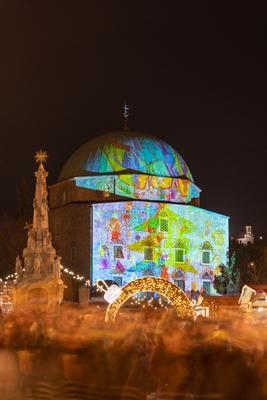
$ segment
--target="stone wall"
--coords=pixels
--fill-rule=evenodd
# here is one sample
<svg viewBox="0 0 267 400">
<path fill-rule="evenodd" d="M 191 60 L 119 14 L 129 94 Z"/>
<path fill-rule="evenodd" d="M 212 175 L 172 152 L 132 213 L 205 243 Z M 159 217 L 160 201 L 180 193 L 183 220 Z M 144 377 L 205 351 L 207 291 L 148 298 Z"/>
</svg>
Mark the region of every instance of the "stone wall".
<svg viewBox="0 0 267 400">
<path fill-rule="evenodd" d="M 63 266 L 72 270 L 77 273 L 85 276 L 89 280 L 90 243 L 89 239 L 90 221 L 90 205 L 86 203 L 75 203 L 52 209 L 51 208 L 49 217 L 50 221 L 50 227 L 55 248 L 62 258 L 62 264 Z"/>
</svg>

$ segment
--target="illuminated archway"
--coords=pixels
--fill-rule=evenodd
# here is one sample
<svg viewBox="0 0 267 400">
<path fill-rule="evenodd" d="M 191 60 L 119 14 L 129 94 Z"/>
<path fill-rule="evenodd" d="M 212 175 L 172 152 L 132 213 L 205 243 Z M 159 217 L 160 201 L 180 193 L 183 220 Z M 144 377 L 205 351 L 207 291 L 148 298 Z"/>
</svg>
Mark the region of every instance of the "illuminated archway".
<svg viewBox="0 0 267 400">
<path fill-rule="evenodd" d="M 122 290 L 116 300 L 109 305 L 106 313 L 105 322 L 114 322 L 117 314 L 120 308 L 129 298 L 138 293 L 143 292 L 156 292 L 163 296 L 167 298 L 175 308 L 177 312 L 178 316 L 183 317 L 181 318 L 188 317 L 193 318 L 193 309 L 191 304 L 189 300 L 184 293 L 180 288 L 169 281 L 164 279 L 152 277 L 143 277 L 130 282 L 120 289 Z"/>
</svg>

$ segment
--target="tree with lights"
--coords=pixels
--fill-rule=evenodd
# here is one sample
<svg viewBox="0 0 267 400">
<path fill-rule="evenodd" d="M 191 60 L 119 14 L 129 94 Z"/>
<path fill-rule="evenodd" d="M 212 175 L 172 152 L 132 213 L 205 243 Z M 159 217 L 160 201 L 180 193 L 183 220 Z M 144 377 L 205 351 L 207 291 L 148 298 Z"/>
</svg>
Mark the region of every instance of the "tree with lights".
<svg viewBox="0 0 267 400">
<path fill-rule="evenodd" d="M 230 294 L 235 294 L 239 293 L 240 285 L 240 274 L 236 266 L 236 256 L 235 252 L 233 252 L 229 267 L 228 265 L 220 264 L 219 267 L 220 273 L 214 277 L 214 286 L 216 290 L 218 293 L 223 295 Z"/>
</svg>

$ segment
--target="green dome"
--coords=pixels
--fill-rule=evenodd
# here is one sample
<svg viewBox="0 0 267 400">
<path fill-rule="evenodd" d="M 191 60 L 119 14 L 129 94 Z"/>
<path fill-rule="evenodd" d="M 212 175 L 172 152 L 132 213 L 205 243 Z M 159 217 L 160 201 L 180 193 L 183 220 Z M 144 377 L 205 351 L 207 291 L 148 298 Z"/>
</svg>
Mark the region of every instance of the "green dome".
<svg viewBox="0 0 267 400">
<path fill-rule="evenodd" d="M 120 131 L 99 136 L 89 141 L 77 149 L 67 161 L 62 170 L 59 177 L 59 181 L 61 181 L 80 176 L 84 176 L 102 174 L 120 173 L 127 171 L 165 177 L 185 177 L 193 181 L 191 173 L 185 161 L 175 149 L 171 146 L 162 140 L 150 135 L 127 131 Z"/>
</svg>

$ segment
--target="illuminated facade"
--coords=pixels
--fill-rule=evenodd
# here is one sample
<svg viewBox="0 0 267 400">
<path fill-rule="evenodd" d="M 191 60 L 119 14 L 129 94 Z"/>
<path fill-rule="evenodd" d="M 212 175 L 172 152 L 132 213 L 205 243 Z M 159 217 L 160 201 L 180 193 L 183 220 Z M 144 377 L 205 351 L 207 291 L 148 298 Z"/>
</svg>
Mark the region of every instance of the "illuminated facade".
<svg viewBox="0 0 267 400">
<path fill-rule="evenodd" d="M 93 284 L 98 279 L 114 281 L 121 286 L 134 279 L 149 276 L 160 277 L 171 281 L 187 292 L 193 287 L 197 289 L 204 288 L 206 292 L 211 293 L 214 274 L 218 273 L 218 265 L 227 262 L 228 238 L 228 218 L 190 205 L 170 204 L 154 202 L 135 201 L 93 204 L 92 276 Z"/>
<path fill-rule="evenodd" d="M 90 277 L 93 286 L 98 278 L 115 282 L 120 286 L 124 285 L 134 279 L 150 276 L 166 279 L 177 285 L 186 292 L 196 289 L 203 289 L 208 293 L 216 293 L 212 285 L 215 274 L 219 273 L 219 265 L 227 262 L 228 244 L 228 217 L 199 208 L 200 192 L 185 161 L 170 145 L 155 137 L 126 131 L 101 136 L 85 144 L 69 158 L 60 175 L 59 182 L 50 188 L 51 222 L 56 246 L 63 257 L 64 265 L 69 266 L 77 272 Z"/>
</svg>

